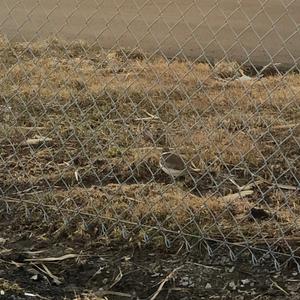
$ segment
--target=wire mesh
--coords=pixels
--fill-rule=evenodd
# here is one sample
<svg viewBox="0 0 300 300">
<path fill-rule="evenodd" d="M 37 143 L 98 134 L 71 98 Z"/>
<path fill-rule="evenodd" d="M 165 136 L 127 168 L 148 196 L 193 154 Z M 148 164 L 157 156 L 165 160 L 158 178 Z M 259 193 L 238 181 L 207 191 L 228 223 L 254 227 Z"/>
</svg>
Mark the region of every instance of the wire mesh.
<svg viewBox="0 0 300 300">
<path fill-rule="evenodd" d="M 97 235 L 113 240 L 122 237 L 147 243 L 161 236 L 167 248 L 181 242 L 189 249 L 201 242 L 211 256 L 223 247 L 232 259 L 246 251 L 251 254 L 253 263 L 268 257 L 272 258 L 277 269 L 282 263 L 293 262 L 299 267 L 299 150 L 300 146 L 298 53 L 299 27 L 296 1 L 258 1 L 254 4 L 238 1 L 123 1 L 40 1 L 2 1 L 0 13 L 1 101 L 1 150 L 0 154 L 1 176 L 1 203 L 5 214 L 20 214 L 38 227 L 42 223 L 56 239 L 65 234 L 91 237 Z"/>
</svg>

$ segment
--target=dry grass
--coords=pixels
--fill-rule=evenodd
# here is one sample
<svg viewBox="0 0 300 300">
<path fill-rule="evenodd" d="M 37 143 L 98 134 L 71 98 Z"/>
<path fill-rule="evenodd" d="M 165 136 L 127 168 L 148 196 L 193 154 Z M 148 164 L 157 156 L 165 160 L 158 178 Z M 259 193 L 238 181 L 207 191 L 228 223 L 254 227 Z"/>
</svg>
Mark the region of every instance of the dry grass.
<svg viewBox="0 0 300 300">
<path fill-rule="evenodd" d="M 161 224 L 165 229 L 192 235 L 203 235 L 213 238 L 221 238 L 221 231 L 229 240 L 243 242 L 246 236 L 252 243 L 263 238 L 276 238 L 293 236 L 299 229 L 299 192 L 280 188 L 276 184 L 298 186 L 300 175 L 299 145 L 300 141 L 300 76 L 295 73 L 243 82 L 227 80 L 238 72 L 239 66 L 235 63 L 221 63 L 212 68 L 208 64 L 177 61 L 169 62 L 159 57 L 150 57 L 138 51 L 133 52 L 121 50 L 107 52 L 97 46 L 79 42 L 68 43 L 54 39 L 28 44 L 9 43 L 6 39 L 0 39 L 0 145 L 0 168 L 5 171 L 0 174 L 0 183 L 6 200 L 12 203 L 21 197 L 24 202 L 59 208 L 63 213 L 64 219 L 79 210 L 84 215 L 101 217 L 101 222 L 115 223 L 118 219 L 128 223 L 130 227 L 139 222 L 149 228 Z M 157 166 L 162 147 L 174 147 L 201 170 L 196 190 L 190 177 L 184 184 L 168 185 L 168 179 Z M 253 194 L 244 199 L 224 200 L 224 196 L 237 191 L 236 186 L 227 180 L 229 171 L 237 184 L 244 185 L 255 179 L 264 178 L 265 184 L 253 188 Z M 253 206 L 259 206 L 269 212 L 270 216 L 267 220 L 254 220 L 250 213 Z M 36 146 L 24 146 L 24 141 L 38 136 L 46 137 L 52 140 Z"/>
<path fill-rule="evenodd" d="M 2 278 L 0 278 L 0 290 L 3 292 L 12 292 L 17 294 L 21 294 L 23 291 L 23 290 L 17 283 L 13 282 L 11 282 Z"/>
</svg>

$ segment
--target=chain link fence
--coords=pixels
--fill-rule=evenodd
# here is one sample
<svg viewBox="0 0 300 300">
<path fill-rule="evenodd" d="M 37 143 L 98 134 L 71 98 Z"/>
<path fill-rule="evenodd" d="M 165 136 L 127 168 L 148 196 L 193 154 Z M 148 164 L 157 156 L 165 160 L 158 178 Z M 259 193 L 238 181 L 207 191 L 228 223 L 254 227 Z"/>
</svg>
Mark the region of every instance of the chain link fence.
<svg viewBox="0 0 300 300">
<path fill-rule="evenodd" d="M 294 1 L 188 1 L 2 1 L 0 5 L 0 87 L 0 167 L 1 215 L 21 226 L 30 226 L 32 232 L 48 234 L 54 239 L 94 239 L 102 236 L 111 241 L 123 239 L 140 243 L 164 243 L 168 248 L 179 244 L 189 249 L 201 244 L 211 256 L 222 249 L 233 259 L 245 253 L 251 254 L 253 264 L 270 257 L 278 269 L 281 264 L 294 263 L 299 269 L 300 157 L 300 109 L 298 64 L 299 52 L 299 4 Z"/>
</svg>

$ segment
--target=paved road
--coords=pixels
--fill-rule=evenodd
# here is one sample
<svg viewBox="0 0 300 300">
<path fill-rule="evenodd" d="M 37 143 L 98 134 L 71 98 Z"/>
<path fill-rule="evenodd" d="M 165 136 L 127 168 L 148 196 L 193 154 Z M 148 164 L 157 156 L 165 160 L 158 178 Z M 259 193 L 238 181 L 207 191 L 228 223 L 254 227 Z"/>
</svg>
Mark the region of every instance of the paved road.
<svg viewBox="0 0 300 300">
<path fill-rule="evenodd" d="M 44 38 L 52 34 L 58 34 L 62 37 L 68 39 L 81 38 L 95 41 L 107 48 L 117 45 L 133 47 L 139 46 L 149 51 L 160 49 L 166 56 L 172 56 L 180 53 L 192 57 L 197 57 L 204 54 L 209 57 L 219 58 L 226 56 L 231 59 L 244 60 L 250 57 L 252 62 L 257 63 L 269 62 L 271 58 L 284 63 L 292 63 L 298 59 L 300 51 L 300 0 L 294 0 L 172 0 L 43 0 L 0 0 L 0 31 L 13 40 Z"/>
</svg>

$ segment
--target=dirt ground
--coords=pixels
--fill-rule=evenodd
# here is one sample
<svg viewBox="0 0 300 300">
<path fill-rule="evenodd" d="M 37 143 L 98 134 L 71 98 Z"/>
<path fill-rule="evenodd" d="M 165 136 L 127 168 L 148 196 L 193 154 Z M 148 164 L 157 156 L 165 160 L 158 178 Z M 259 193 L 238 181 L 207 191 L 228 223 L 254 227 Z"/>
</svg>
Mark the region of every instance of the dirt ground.
<svg viewBox="0 0 300 300">
<path fill-rule="evenodd" d="M 252 66 L 241 66 L 232 62 L 223 62 L 213 65 L 198 61 L 168 60 L 136 50 L 120 49 L 105 51 L 98 46 L 79 41 L 68 43 L 54 38 L 34 43 L 11 43 L 3 37 L 0 41 L 0 169 L 5 171 L 0 173 L 1 211 L 1 262 L 4 297 L 11 294 L 11 299 L 23 299 L 25 290 L 46 297 L 48 292 L 55 293 L 52 298 L 81 296 L 85 291 L 98 292 L 98 298 L 116 299 L 124 297 L 144 299 L 159 291 L 152 299 L 194 299 L 222 294 L 230 300 L 234 295 L 240 299 L 267 299 L 273 295 L 290 298 L 299 285 L 294 273 L 299 265 L 300 228 L 299 173 L 300 118 L 299 77 L 298 70 L 283 73 L 275 68 L 256 69 Z M 197 168 L 196 174 L 190 174 L 173 182 L 159 167 L 160 154 L 166 147 L 180 154 Z M 275 262 L 289 270 L 286 275 L 273 273 Z M 205 247 L 205 251 L 195 251 L 194 255 L 183 254 L 186 247 Z M 234 252 L 245 261 L 232 265 L 228 259 Z M 100 295 L 99 287 L 127 295 Z M 267 267 L 250 267 L 250 262 L 262 261 L 268 261 Z M 250 280 L 251 288 L 240 287 L 242 277 Z M 57 258 L 52 261 L 35 260 L 37 256 Z M 202 252 L 214 254 L 215 262 L 205 256 Z M 160 290 L 158 285 L 169 273 L 171 278 L 167 278 Z M 244 259 L 242 249 L 248 249 Z M 66 258 L 65 253 L 77 254 Z M 253 289 L 255 296 L 246 294 Z"/>
<path fill-rule="evenodd" d="M 2 238 L 0 252 L 0 299 L 71 299 L 75 300 L 124 299 L 299 299 L 300 285 L 300 277 L 295 266 L 291 264 L 280 272 L 275 270 L 273 258 L 269 256 L 255 266 L 249 253 L 243 252 L 236 261 L 230 260 L 227 248 L 220 248 L 212 258 L 208 255 L 204 244 L 200 244 L 191 251 L 187 252 L 183 244 L 168 249 L 151 243 L 139 247 L 126 241 L 114 244 L 103 238 L 92 239 L 87 243 L 79 239 L 71 241 L 60 240 L 54 241 L 33 233 L 30 221 L 21 225 L 17 218 L 2 217 L 0 226 Z"/>
</svg>

